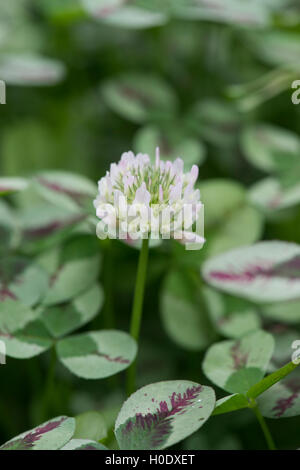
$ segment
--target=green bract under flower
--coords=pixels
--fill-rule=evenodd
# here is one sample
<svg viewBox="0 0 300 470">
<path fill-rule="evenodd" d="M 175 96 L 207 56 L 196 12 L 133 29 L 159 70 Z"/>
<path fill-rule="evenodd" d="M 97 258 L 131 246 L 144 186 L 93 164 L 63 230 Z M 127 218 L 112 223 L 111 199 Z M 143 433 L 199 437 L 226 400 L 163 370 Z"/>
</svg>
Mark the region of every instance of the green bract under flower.
<svg viewBox="0 0 300 470">
<path fill-rule="evenodd" d="M 98 183 L 99 193 L 94 202 L 96 213 L 100 220 L 97 227 L 97 234 L 100 239 L 108 237 L 124 239 L 128 241 L 144 238 L 164 239 L 174 238 L 184 243 L 192 243 L 203 244 L 204 240 L 198 227 L 193 231 L 194 224 L 200 220 L 199 216 L 203 205 L 200 201 L 200 190 L 193 188 L 198 176 L 198 167 L 194 164 L 190 172 L 184 173 L 182 159 L 178 158 L 174 162 L 168 161 L 161 161 L 159 157 L 159 151 L 157 148 L 155 165 L 152 164 L 148 155 L 144 154 L 135 155 L 131 152 L 127 152 L 122 155 L 120 162 L 111 164 L 110 170 Z"/>
</svg>

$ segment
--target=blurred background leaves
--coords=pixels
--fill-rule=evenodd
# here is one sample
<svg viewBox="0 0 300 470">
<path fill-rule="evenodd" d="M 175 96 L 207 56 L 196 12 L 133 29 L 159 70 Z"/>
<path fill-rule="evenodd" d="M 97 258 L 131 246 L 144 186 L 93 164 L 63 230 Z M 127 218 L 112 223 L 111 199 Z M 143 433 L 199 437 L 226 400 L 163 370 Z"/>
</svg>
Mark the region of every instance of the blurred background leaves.
<svg viewBox="0 0 300 470">
<path fill-rule="evenodd" d="M 199 267 L 204 260 L 228 250 L 266 238 L 300 243 L 300 146 L 299 142 L 300 108 L 291 102 L 292 82 L 300 78 L 300 9 L 298 0 L 30 0 L 11 0 L 0 4 L 0 78 L 7 83 L 7 104 L 0 107 L 0 188 L 5 194 L 25 184 L 23 180 L 8 180 L 7 177 L 34 177 L 27 190 L 0 200 L 0 256 L 11 250 L 20 250 L 22 256 L 37 256 L 36 262 L 51 275 L 56 265 L 56 247 L 78 232 L 87 233 L 93 226 L 91 202 L 97 181 L 105 172 L 111 162 L 118 160 L 122 152 L 130 149 L 149 153 L 153 159 L 155 147 L 159 144 L 163 158 L 174 159 L 179 156 L 184 159 L 186 170 L 194 163 L 200 165 L 199 186 L 205 206 L 205 225 L 206 247 L 200 252 L 187 252 L 175 243 L 164 244 L 152 250 L 148 275 L 142 343 L 139 353 L 139 387 L 159 380 L 179 378 L 208 383 L 200 369 L 205 349 L 217 340 L 235 339 L 260 327 L 277 332 L 291 324 L 299 337 L 299 301 L 272 303 L 262 306 L 206 288 L 199 277 Z M 0 442 L 39 423 L 39 402 L 49 358 L 43 355 L 28 361 L 9 360 L 11 367 L 1 367 Z M 59 366 L 52 407 L 56 414 L 80 414 L 94 409 L 101 412 L 108 430 L 104 445 L 116 446 L 111 429 L 123 400 L 123 374 L 101 382 L 82 382 Z M 100 278 L 105 292 L 104 313 L 93 319 L 92 328 L 111 327 L 112 311 L 118 328 L 127 330 L 136 268 L 137 251 L 115 240 L 110 248 L 105 244 L 98 245 L 104 260 Z M 203 429 L 182 443 L 182 448 L 264 448 L 264 443 L 251 416 L 246 412 L 212 418 Z M 271 423 L 272 432 L 281 448 L 298 447 L 299 416 Z M 52 341 L 41 326 L 34 324 L 34 335 L 40 334 L 40 348 L 47 349 Z M 85 323 L 76 321 L 80 311 L 79 299 L 62 307 L 72 314 L 76 327 Z M 56 323 L 57 311 L 50 306 L 55 331 L 65 327 Z M 110 276 L 114 283 L 108 296 L 106 279 Z M 45 230 L 57 222 L 61 224 L 45 236 Z M 63 185 L 63 194 L 52 190 L 54 185 Z M 30 324 L 25 333 L 31 336 Z M 224 393 L 217 389 L 218 399 Z"/>
</svg>

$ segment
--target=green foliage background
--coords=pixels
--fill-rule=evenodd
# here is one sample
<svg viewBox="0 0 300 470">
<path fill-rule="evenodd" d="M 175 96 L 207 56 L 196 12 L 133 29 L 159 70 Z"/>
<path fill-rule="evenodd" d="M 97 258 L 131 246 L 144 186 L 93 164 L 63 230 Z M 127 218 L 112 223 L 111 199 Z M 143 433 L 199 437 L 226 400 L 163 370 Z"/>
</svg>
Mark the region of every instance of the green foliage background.
<svg viewBox="0 0 300 470">
<path fill-rule="evenodd" d="M 287 0 L 236 1 L 222 2 L 218 11 L 201 1 L 126 1 L 140 8 L 144 15 L 158 14 L 153 26 L 144 28 L 136 21 L 129 28 L 122 16 L 112 26 L 105 16 L 97 19 L 87 7 L 90 2 L 75 0 L 11 0 L 0 4 L 0 78 L 7 82 L 7 104 L 0 107 L 0 176 L 29 176 L 42 170 L 60 169 L 82 174 L 97 182 L 112 162 L 118 161 L 122 152 L 129 150 L 154 152 L 155 145 L 159 144 L 164 157 L 183 157 L 188 168 L 190 163 L 200 163 L 199 188 L 203 183 L 203 197 L 206 208 L 206 245 L 200 253 L 188 253 L 172 242 L 151 251 L 139 359 L 139 386 L 162 380 L 183 379 L 210 384 L 201 367 L 206 348 L 213 342 L 226 338 L 226 332 L 213 328 L 211 316 L 201 326 L 202 336 L 194 338 L 190 330 L 179 340 L 170 326 L 172 315 L 176 319 L 176 305 L 164 294 L 167 282 L 183 303 L 187 295 L 194 309 L 206 315 L 203 300 L 194 295 L 195 283 L 205 285 L 195 275 L 204 260 L 210 255 L 261 239 L 300 242 L 300 198 L 286 208 L 273 212 L 260 196 L 251 198 L 249 190 L 257 183 L 270 176 L 278 182 L 281 192 L 298 188 L 300 175 L 299 150 L 300 107 L 291 103 L 292 82 L 300 78 L 300 8 L 297 1 Z M 50 359 L 47 354 L 27 361 L 8 360 L 7 367 L 1 367 L 0 418 L 0 443 L 41 421 L 40 401 L 43 393 L 45 373 Z M 110 429 L 124 399 L 124 373 L 101 381 L 81 381 L 59 365 L 48 418 L 61 414 L 75 415 L 93 409 L 100 410 Z M 138 252 L 116 241 L 108 249 L 105 243 L 98 246 L 104 257 L 100 278 L 106 292 L 105 311 L 114 313 L 116 327 L 127 332 Z M 214 417 L 199 431 L 175 447 L 185 449 L 257 449 L 265 446 L 254 418 L 247 409 L 237 413 Z M 11 56 L 27 53 L 55 60 L 49 66 L 44 87 L 27 79 L 22 67 L 18 70 L 19 84 L 12 75 L 9 63 Z M 300 416 L 268 422 L 279 448 L 298 448 Z M 252 306 L 260 324 L 267 329 L 289 328 L 281 317 L 262 316 L 258 308 Z M 93 329 L 111 326 L 110 316 L 102 313 L 92 323 Z M 174 279 L 166 278 L 170 270 L 181 272 L 180 293 Z M 235 200 L 241 213 L 227 226 L 231 211 L 237 210 Z M 116 446 L 111 430 L 105 443 L 110 447 Z M 291 328 L 299 333 L 300 317 L 299 313 Z M 261 129 L 263 123 L 273 127 L 269 136 Z M 228 296 L 228 303 L 235 306 L 239 299 Z M 106 0 L 100 8 L 110 8 L 112 3 Z M 258 215 L 245 212 L 249 204 Z M 271 156 L 266 165 L 264 152 Z M 217 389 L 218 399 L 225 394 Z M 65 73 L 56 70 L 63 65 Z M 41 73 L 37 62 L 37 76 Z"/>
</svg>

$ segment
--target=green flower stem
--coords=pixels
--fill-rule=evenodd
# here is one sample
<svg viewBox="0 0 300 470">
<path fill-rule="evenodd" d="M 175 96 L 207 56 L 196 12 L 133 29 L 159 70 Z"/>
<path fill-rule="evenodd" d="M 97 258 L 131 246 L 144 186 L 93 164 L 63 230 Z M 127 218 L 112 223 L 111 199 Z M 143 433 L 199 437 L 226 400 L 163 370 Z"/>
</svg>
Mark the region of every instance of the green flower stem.
<svg viewBox="0 0 300 470">
<path fill-rule="evenodd" d="M 107 244 L 105 254 L 105 258 L 104 262 L 105 264 L 105 277 L 104 282 L 105 296 L 104 317 L 105 327 L 109 329 L 113 329 L 115 327 L 115 323 L 113 303 L 113 257 L 112 242 L 108 237 Z"/>
<path fill-rule="evenodd" d="M 273 439 L 269 429 L 266 422 L 259 409 L 257 403 L 254 399 L 250 399 L 250 406 L 252 409 L 260 425 L 265 438 L 268 446 L 269 450 L 276 450 L 276 447 Z"/>
<path fill-rule="evenodd" d="M 149 239 L 143 239 L 142 246 L 139 257 L 138 267 L 135 288 L 134 298 L 131 319 L 130 333 L 133 338 L 138 342 L 140 330 L 142 315 L 142 311 L 145 285 L 147 266 L 148 261 L 149 243 Z M 128 396 L 135 391 L 136 373 L 136 361 L 134 361 L 130 367 L 127 372 L 127 392 Z"/>
<path fill-rule="evenodd" d="M 47 375 L 44 395 L 43 404 L 43 411 L 44 419 L 47 419 L 51 417 L 51 406 L 54 389 L 54 384 L 56 364 L 57 359 L 55 347 L 52 347 L 51 351 L 51 355 L 50 362 Z"/>
</svg>

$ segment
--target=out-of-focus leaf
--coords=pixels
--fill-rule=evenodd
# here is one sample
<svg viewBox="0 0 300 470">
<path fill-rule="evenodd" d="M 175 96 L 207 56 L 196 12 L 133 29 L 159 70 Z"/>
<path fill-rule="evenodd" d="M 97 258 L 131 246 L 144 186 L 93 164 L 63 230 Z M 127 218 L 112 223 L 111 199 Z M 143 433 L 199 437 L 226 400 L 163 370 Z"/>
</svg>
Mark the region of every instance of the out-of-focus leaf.
<svg viewBox="0 0 300 470">
<path fill-rule="evenodd" d="M 299 183 L 289 188 L 283 188 L 279 181 L 274 178 L 265 178 L 252 186 L 249 191 L 249 200 L 260 209 L 267 214 L 271 214 L 277 211 L 289 208 L 300 203 L 300 185 Z"/>
<path fill-rule="evenodd" d="M 98 20 L 113 26 L 122 27 L 130 29 L 142 29 L 156 26 L 160 26 L 166 23 L 168 17 L 160 11 L 153 11 L 149 9 L 141 8 L 137 5 L 127 5 L 127 0 L 81 0 L 83 6 L 89 14 Z"/>
<path fill-rule="evenodd" d="M 23 328 L 30 322 L 34 320 L 38 317 L 38 313 L 34 310 L 15 299 L 8 298 L 1 301 L 0 304 L 0 330 L 3 335 L 12 333 Z"/>
<path fill-rule="evenodd" d="M 24 179 L 23 178 L 1 177 L 0 180 L 0 195 L 4 195 L 18 191 L 21 191 L 26 189 L 28 185 L 28 182 Z"/>
<path fill-rule="evenodd" d="M 75 432 L 73 436 L 74 439 L 88 439 L 94 441 L 98 441 L 104 439 L 107 435 L 107 429 L 106 424 L 102 415 L 98 412 L 94 411 L 90 411 L 81 414 L 75 417 L 76 421 L 76 425 Z"/>
<path fill-rule="evenodd" d="M 297 33 L 280 30 L 269 30 L 261 32 L 255 32 L 247 33 L 246 37 L 249 44 L 258 55 L 260 57 L 270 65 L 288 65 L 299 70 L 300 62 L 300 51 L 299 36 Z"/>
<path fill-rule="evenodd" d="M 277 241 L 264 241 L 253 245 L 235 249 L 210 259 L 204 263 L 202 271 L 204 277 L 207 282 L 213 286 L 224 291 L 259 302 L 271 302 L 297 299 L 300 295 L 300 246 L 296 244 L 292 243 Z"/>
<path fill-rule="evenodd" d="M 41 319 L 53 337 L 62 337 L 77 329 L 87 323 L 95 317 L 99 311 L 102 305 L 104 296 L 102 288 L 96 284 L 80 295 L 73 299 L 71 303 L 67 304 L 47 307 L 43 309 Z"/>
<path fill-rule="evenodd" d="M 215 402 L 215 395 L 213 389 L 193 382 L 177 380 L 177 381 L 160 382 L 143 387 L 133 394 L 123 405 L 115 424 L 115 434 L 121 449 L 132 450 L 163 449 L 180 441 L 200 428 L 210 416 L 214 408 Z"/>
<path fill-rule="evenodd" d="M 167 278 L 164 284 L 161 299 L 161 315 L 164 326 L 170 338 L 180 346 L 189 350 L 202 350 L 213 341 L 215 334 L 207 318 L 202 306 L 197 303 L 195 293 L 184 274 L 177 272 L 173 272 Z"/>
<path fill-rule="evenodd" d="M 241 139 L 242 149 L 249 162 L 258 168 L 265 171 L 273 172 L 281 168 L 283 164 L 280 164 L 281 160 L 284 162 L 284 165 L 288 166 L 300 159 L 300 138 L 288 130 L 267 124 L 261 124 L 257 123 L 254 125 L 250 125 L 244 128 Z"/>
<path fill-rule="evenodd" d="M 274 320 L 289 324 L 300 324 L 300 300 L 292 300 L 290 301 L 273 303 L 264 305 L 262 307 L 262 311 L 265 316 Z"/>
<path fill-rule="evenodd" d="M 81 378 L 90 379 L 98 379 L 108 377 L 117 373 L 127 368 L 135 358 L 137 349 L 136 342 L 125 332 L 113 330 L 98 331 L 91 332 L 69 337 L 58 342 L 57 347 L 58 356 L 62 363 L 73 373 Z"/>
<path fill-rule="evenodd" d="M 96 184 L 83 176 L 68 172 L 56 171 L 50 171 L 38 174 L 35 179 L 35 184 L 38 191 L 45 199 L 54 204 L 72 210 L 80 208 L 90 212 L 93 208 L 92 202 L 97 193 L 97 188 Z"/>
<path fill-rule="evenodd" d="M 230 104 L 210 98 L 196 103 L 191 110 L 187 118 L 187 121 L 191 129 L 199 136 L 215 146 L 226 147 L 233 145 L 237 138 L 241 123 L 241 117 L 239 112 Z"/>
<path fill-rule="evenodd" d="M 0 59 L 0 77 L 8 84 L 19 86 L 48 86 L 57 84 L 65 77 L 66 71 L 65 66 L 59 61 L 28 53 L 21 54 L 1 54 Z"/>
<path fill-rule="evenodd" d="M 62 416 L 50 420 L 37 427 L 18 436 L 7 442 L 2 447 L 1 445 L 0 450 L 58 450 L 70 440 L 75 430 L 75 419 Z"/>
<path fill-rule="evenodd" d="M 99 254 L 99 245 L 95 236 L 85 235 L 77 235 L 72 238 L 63 245 L 56 269 L 51 278 L 49 290 L 43 302 L 44 306 L 50 306 L 68 301 L 81 294 L 94 284 L 99 272 L 100 263 Z"/>
<path fill-rule="evenodd" d="M 236 341 L 223 341 L 215 344 L 208 349 L 203 364 L 203 370 L 206 376 L 214 383 L 225 390 L 231 393 L 246 393 L 251 387 L 262 379 L 265 374 L 266 370 L 274 349 L 274 338 L 269 334 L 262 330 L 257 331 L 249 334 Z"/>
<path fill-rule="evenodd" d="M 20 237 L 20 232 L 17 217 L 14 209 L 7 204 L 5 200 L 0 200 L 0 255 L 6 255 L 10 249 L 16 247 L 19 241 Z"/>
<path fill-rule="evenodd" d="M 212 256 L 233 248 L 257 241 L 261 235 L 263 224 L 263 218 L 259 211 L 255 208 L 250 206 L 246 197 L 246 192 L 240 184 L 233 181 L 222 179 L 211 179 L 203 182 L 199 186 L 201 195 L 201 199 L 204 205 L 205 217 L 205 239 L 206 237 L 205 252 L 205 256 Z"/>
<path fill-rule="evenodd" d="M 250 1 L 252 2 L 242 2 L 239 0 L 226 0 L 226 3 L 221 0 L 183 0 L 175 2 L 174 14 L 184 19 L 197 20 L 206 20 L 216 22 L 226 23 L 235 25 L 236 24 L 240 27 L 266 27 L 270 22 L 270 12 L 265 3 L 255 0 Z"/>
<path fill-rule="evenodd" d="M 8 2 L 1 2 L 0 9 L 0 47 L 5 51 L 13 52 L 34 51 L 39 51 L 45 44 L 45 40 L 42 29 L 33 19 L 28 8 L 29 0 L 11 0 Z"/>
<path fill-rule="evenodd" d="M 48 249 L 62 241 L 72 233 L 86 218 L 84 214 L 71 210 L 67 210 L 62 207 L 58 207 L 44 203 L 37 206 L 29 206 L 19 213 L 19 221 L 22 228 L 22 252 L 32 254 Z"/>
<path fill-rule="evenodd" d="M 160 78 L 152 75 L 136 73 L 134 74 L 127 74 L 110 80 L 102 84 L 101 89 L 103 98 L 105 102 L 111 109 L 125 118 L 138 123 L 143 122 L 155 117 L 168 113 L 172 115 L 175 113 L 177 106 L 177 99 L 175 94 L 171 87 Z"/>
<path fill-rule="evenodd" d="M 1 329 L 0 334 L 0 338 L 5 344 L 7 356 L 19 359 L 28 359 L 38 355 L 49 349 L 53 344 L 53 340 L 44 326 L 39 320 L 27 324 L 24 329 L 19 329 L 13 333 L 10 333 L 6 330 Z"/>
<path fill-rule="evenodd" d="M 48 278 L 46 272 L 37 265 L 24 258 L 9 257 L 5 257 L 1 259 L 0 276 L 0 303 L 9 301 L 13 303 L 18 301 L 29 307 L 35 305 L 43 296 L 47 290 Z"/>
<path fill-rule="evenodd" d="M 203 292 L 207 302 L 210 307 L 209 310 L 210 316 L 217 331 L 222 335 L 229 338 L 240 338 L 244 335 L 260 328 L 261 322 L 259 317 L 254 307 L 244 300 L 233 298 L 228 296 L 224 297 L 214 290 L 206 287 Z"/>
<path fill-rule="evenodd" d="M 275 347 L 271 361 L 269 367 L 270 373 L 282 367 L 290 361 L 291 359 L 294 360 L 293 356 L 294 352 L 293 346 L 296 346 L 296 350 L 297 352 L 297 343 L 300 350 L 300 343 L 298 343 L 299 337 L 299 333 L 297 330 L 287 326 L 283 324 L 278 324 L 274 323 L 276 324 L 272 324 L 268 327 L 268 331 L 272 334 L 275 341 Z"/>
<path fill-rule="evenodd" d="M 290 375 L 274 385 L 258 397 L 258 404 L 262 414 L 267 417 L 276 419 L 296 416 L 300 415 L 300 372 L 298 368 L 290 374 Z"/>
<path fill-rule="evenodd" d="M 139 152 L 149 154 L 154 162 L 155 147 L 159 147 L 161 158 L 165 160 L 174 160 L 179 157 L 182 158 L 185 164 L 185 170 L 191 168 L 193 164 L 201 165 L 205 158 L 205 147 L 201 142 L 184 134 L 180 128 L 175 126 L 167 129 L 165 132 L 157 127 L 149 125 L 139 130 L 135 136 L 134 143 L 134 147 L 137 153 Z"/>
</svg>

